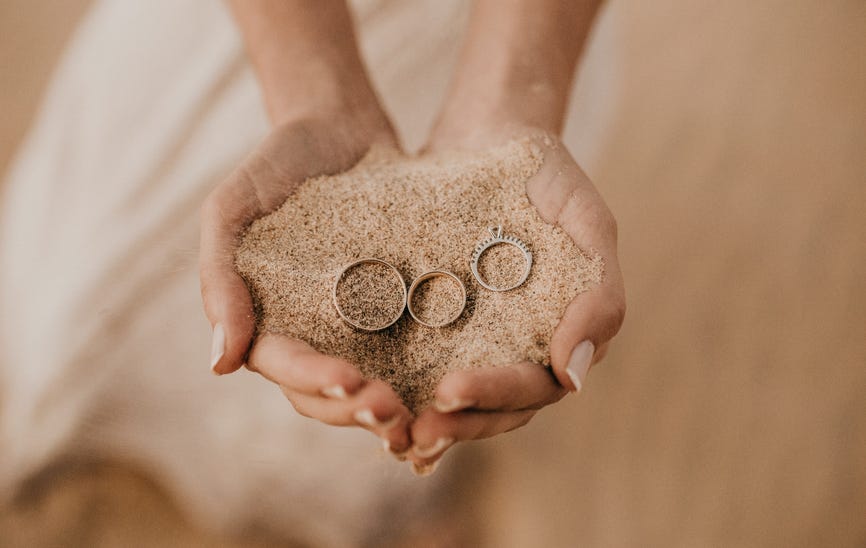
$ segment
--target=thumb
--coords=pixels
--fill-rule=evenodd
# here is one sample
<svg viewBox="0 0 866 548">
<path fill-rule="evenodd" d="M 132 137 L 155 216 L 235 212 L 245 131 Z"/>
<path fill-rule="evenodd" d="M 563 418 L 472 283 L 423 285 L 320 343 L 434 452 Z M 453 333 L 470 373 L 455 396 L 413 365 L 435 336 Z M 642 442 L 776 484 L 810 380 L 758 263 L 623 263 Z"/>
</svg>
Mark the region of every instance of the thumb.
<svg viewBox="0 0 866 548">
<path fill-rule="evenodd" d="M 581 196 L 590 196 L 584 201 L 593 203 L 592 195 L 598 195 L 592 187 L 573 191 L 560 211 L 558 223 L 573 239 L 601 257 L 604 265 L 603 281 L 578 295 L 569 303 L 553 335 L 551 342 L 551 363 L 556 377 L 563 386 L 574 391 L 580 391 L 583 387 L 589 368 L 603 357 L 609 342 L 619 330 L 624 320 L 626 306 L 624 286 L 616 249 L 616 223 L 609 211 L 599 199 L 592 207 L 581 203 Z"/>
<path fill-rule="evenodd" d="M 206 314 L 213 328 L 213 336 L 210 363 L 211 370 L 218 375 L 234 372 L 242 366 L 254 335 L 255 321 L 252 299 L 244 281 L 237 272 L 234 265 L 234 255 L 240 231 L 249 217 L 254 204 L 247 204 L 234 193 L 231 186 L 225 185 L 216 189 L 207 199 L 201 211 L 200 272 L 201 292 Z"/>
<path fill-rule="evenodd" d="M 606 207 L 597 206 L 588 208 L 579 204 L 580 190 L 572 193 L 560 213 L 558 223 L 577 243 L 589 242 L 588 248 L 602 258 L 604 266 L 603 281 L 578 295 L 569 303 L 551 339 L 551 362 L 554 373 L 562 386 L 579 392 L 583 387 L 590 366 L 599 361 L 607 350 L 608 343 L 618 332 L 624 320 L 626 305 L 624 285 L 616 251 L 616 227 L 615 222 Z"/>
<path fill-rule="evenodd" d="M 582 390 L 589 367 L 602 358 L 608 347 L 608 343 L 619 330 L 625 316 L 625 297 L 622 276 L 617 257 L 617 229 L 615 220 L 591 181 L 571 157 L 563 145 L 556 143 L 545 148 L 545 160 L 541 170 L 527 185 L 527 193 L 543 219 L 559 226 L 569 235 L 578 247 L 598 254 L 604 262 L 604 274 L 602 282 L 574 298 L 569 304 L 553 334 L 550 345 L 552 370 L 561 385 L 574 391 Z"/>
<path fill-rule="evenodd" d="M 605 265 L 605 278 L 602 284 L 576 296 L 567 307 L 553 335 L 551 342 L 551 362 L 553 371 L 561 385 L 574 391 L 580 391 L 583 387 L 588 372 L 591 366 L 601 360 L 608 347 L 608 343 L 619 330 L 625 316 L 625 299 L 618 265 L 609 260 Z"/>
</svg>

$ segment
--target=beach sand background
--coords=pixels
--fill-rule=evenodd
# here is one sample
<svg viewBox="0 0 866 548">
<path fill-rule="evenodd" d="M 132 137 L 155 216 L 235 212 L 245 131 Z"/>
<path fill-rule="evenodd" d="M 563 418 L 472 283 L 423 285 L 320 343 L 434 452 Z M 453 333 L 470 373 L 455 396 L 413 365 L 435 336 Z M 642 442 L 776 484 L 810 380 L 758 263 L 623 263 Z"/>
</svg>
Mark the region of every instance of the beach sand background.
<svg viewBox="0 0 866 548">
<path fill-rule="evenodd" d="M 591 372 L 586 391 L 542 412 L 527 428 L 482 444 L 492 458 L 489 473 L 472 502 L 479 516 L 479 534 L 487 547 L 664 545 L 863 546 L 866 538 L 866 218 L 866 4 L 858 0 L 823 3 L 784 0 L 717 2 L 706 0 L 660 0 L 656 2 L 611 2 L 601 18 L 580 81 L 566 140 L 619 219 L 621 261 L 628 290 L 629 310 L 625 325 L 606 361 Z M 191 527 L 160 488 L 140 473 L 118 464 L 69 465 L 48 475 L 15 510 L 0 516 L 0 535 L 14 527 L 34 546 L 216 546 L 260 546 L 267 542 L 253 537 L 236 543 L 210 538 Z M 0 169 L 6 166 L 38 103 L 41 89 L 86 1 L 42 2 L 0 0 Z"/>
</svg>

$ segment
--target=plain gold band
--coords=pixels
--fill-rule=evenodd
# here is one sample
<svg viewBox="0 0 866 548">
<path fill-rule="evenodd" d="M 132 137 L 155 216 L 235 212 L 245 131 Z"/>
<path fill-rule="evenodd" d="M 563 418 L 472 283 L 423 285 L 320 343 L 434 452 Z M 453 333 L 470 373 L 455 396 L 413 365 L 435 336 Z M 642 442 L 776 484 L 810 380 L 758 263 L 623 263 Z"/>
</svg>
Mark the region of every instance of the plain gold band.
<svg viewBox="0 0 866 548">
<path fill-rule="evenodd" d="M 340 318 L 355 329 L 368 332 L 374 332 L 386 329 L 391 326 L 399 320 L 405 310 L 408 296 L 405 281 L 398 269 L 390 263 L 381 259 L 373 258 L 363 258 L 352 263 L 346 266 L 338 273 L 332 289 L 332 297 L 334 305 Z M 340 307 L 337 297 L 337 289 L 340 282 L 348 270 L 354 267 L 363 264 L 381 264 L 390 268 L 399 280 L 402 293 L 403 306 L 393 319 L 385 325 L 372 328 L 363 326 L 348 318 Z"/>
<path fill-rule="evenodd" d="M 441 270 L 433 270 L 425 273 L 416 278 L 412 283 L 408 291 L 406 306 L 412 318 L 417 322 L 428 327 L 433 327 L 435 328 L 447 326 L 457 320 L 462 314 L 466 305 L 466 292 L 465 285 L 456 275 L 449 271 Z M 423 282 L 434 277 L 449 277 L 456 281 L 461 290 L 462 302 L 460 309 L 453 316 L 443 323 L 437 324 L 428 323 L 419 319 L 414 312 L 412 303 L 412 299 L 418 286 Z"/>
</svg>

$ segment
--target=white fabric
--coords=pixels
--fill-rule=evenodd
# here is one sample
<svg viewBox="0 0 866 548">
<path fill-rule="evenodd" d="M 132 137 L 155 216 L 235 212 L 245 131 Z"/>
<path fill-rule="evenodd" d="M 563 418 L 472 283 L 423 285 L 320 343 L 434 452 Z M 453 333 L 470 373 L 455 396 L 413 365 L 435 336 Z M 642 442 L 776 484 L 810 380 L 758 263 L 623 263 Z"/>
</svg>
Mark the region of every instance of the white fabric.
<svg viewBox="0 0 866 548">
<path fill-rule="evenodd" d="M 296 415 L 275 387 L 246 371 L 215 379 L 207 369 L 210 329 L 201 310 L 197 275 L 198 207 L 207 192 L 269 131 L 256 84 L 243 55 L 240 39 L 222 3 L 209 0 L 131 2 L 118 0 L 97 2 L 79 29 L 54 77 L 35 125 L 6 181 L 0 217 L 0 492 L 10 496 L 22 480 L 60 458 L 77 454 L 125 460 L 150 470 L 201 522 L 233 530 L 256 523 L 320 544 L 345 544 L 373 534 L 401 512 L 423 504 L 436 482 L 420 480 L 382 454 L 374 437 L 364 431 L 330 428 Z M 464 2 L 433 0 L 409 3 L 368 2 L 357 6 L 363 48 L 383 95 L 410 147 L 420 145 L 445 86 L 465 15 Z"/>
</svg>

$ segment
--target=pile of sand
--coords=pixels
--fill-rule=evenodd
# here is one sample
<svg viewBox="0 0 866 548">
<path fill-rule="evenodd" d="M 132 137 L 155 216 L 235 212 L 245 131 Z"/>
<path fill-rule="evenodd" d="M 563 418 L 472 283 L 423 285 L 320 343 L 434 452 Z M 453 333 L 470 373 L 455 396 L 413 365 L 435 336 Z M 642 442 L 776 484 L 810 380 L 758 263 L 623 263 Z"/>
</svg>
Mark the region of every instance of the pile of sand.
<svg viewBox="0 0 866 548">
<path fill-rule="evenodd" d="M 464 368 L 506 365 L 526 361 L 548 364 L 550 336 L 570 299 L 602 279 L 602 259 L 584 254 L 560 228 L 544 223 L 526 197 L 525 183 L 540 169 L 542 153 L 530 142 L 516 141 L 484 153 L 453 153 L 410 158 L 390 149 L 373 149 L 356 167 L 343 174 L 307 180 L 278 210 L 254 222 L 244 235 L 236 256 L 236 267 L 249 286 L 255 302 L 258 332 L 282 333 L 306 341 L 318 350 L 355 362 L 366 377 L 388 381 L 415 413 L 429 403 L 436 385 L 447 371 Z M 349 263 L 364 257 L 381 258 L 397 267 L 408 285 L 426 271 L 440 269 L 454 272 L 466 285 L 468 305 L 458 320 L 442 329 L 417 324 L 406 312 L 392 327 L 374 333 L 355 330 L 339 317 L 331 296 L 337 274 Z M 494 293 L 479 286 L 468 265 L 476 244 L 489 236 L 488 227 L 502 224 L 504 234 L 521 238 L 534 254 L 530 278 L 518 289 Z M 394 309 L 387 276 L 358 275 L 342 298 L 359 300 L 354 311 Z M 494 285 L 505 285 L 520 274 L 524 257 L 509 246 L 496 246 L 482 256 L 478 270 Z M 434 319 L 455 305 L 447 278 L 434 278 L 429 289 L 416 293 L 420 309 Z M 441 298 L 444 310 L 436 308 L 436 300 Z"/>
</svg>

